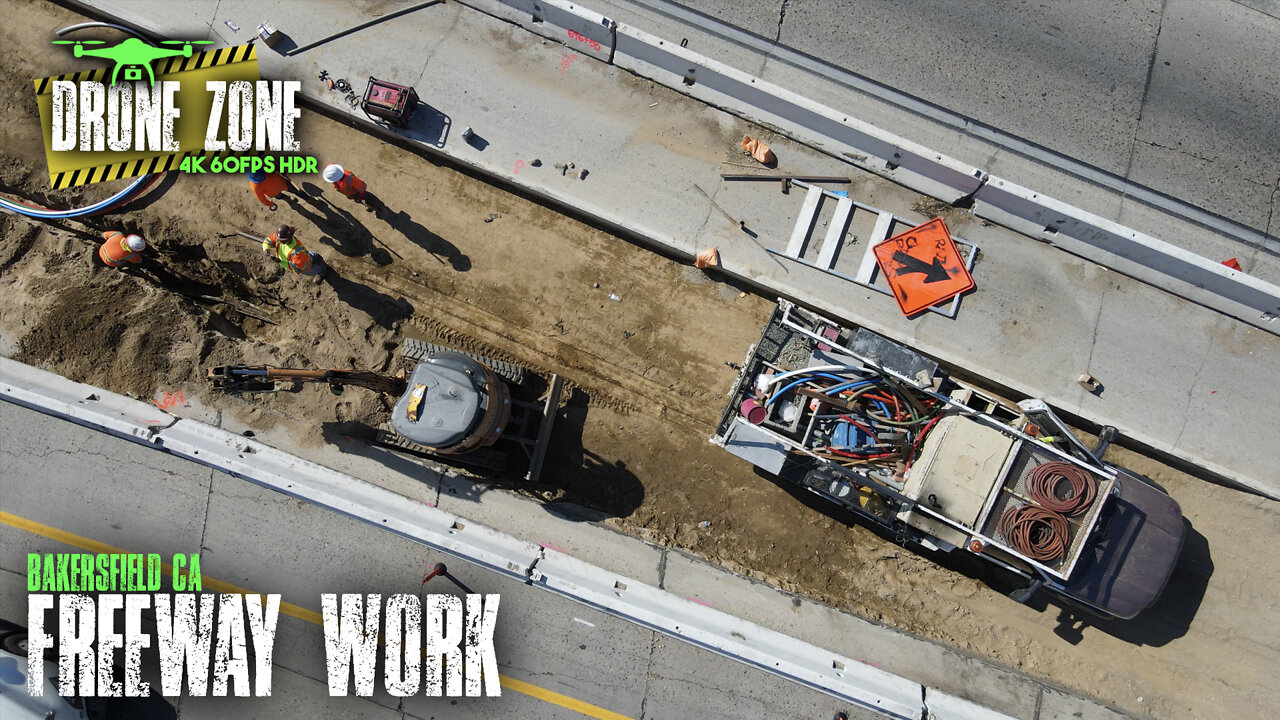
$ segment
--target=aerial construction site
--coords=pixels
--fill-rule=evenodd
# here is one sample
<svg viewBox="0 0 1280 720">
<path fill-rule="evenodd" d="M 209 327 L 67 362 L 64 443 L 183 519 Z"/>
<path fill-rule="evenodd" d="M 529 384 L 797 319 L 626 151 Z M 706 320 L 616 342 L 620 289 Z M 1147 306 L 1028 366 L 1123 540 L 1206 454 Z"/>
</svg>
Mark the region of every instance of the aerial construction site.
<svg viewBox="0 0 1280 720">
<path fill-rule="evenodd" d="M 674 29 L 688 18 L 665 3 L 394 2 L 158 5 L 109 0 L 56 3 L 15 0 L 0 31 L 0 61 L 13 85 L 0 99 L 0 356 L 260 442 L 415 501 L 465 518 L 572 554 L 582 528 L 624 536 L 662 552 L 661 588 L 669 552 L 794 601 L 817 604 L 1038 688 L 1031 704 L 1014 691 L 980 689 L 952 666 L 922 666 L 861 647 L 826 648 L 1012 717 L 1049 717 L 1047 693 L 1088 704 L 1083 717 L 1236 718 L 1280 706 L 1280 627 L 1276 452 L 1279 258 L 1270 216 L 1244 236 L 1128 191 L 1092 196 L 1087 172 L 1015 172 L 1001 151 L 990 157 L 1026 189 L 952 157 L 986 162 L 939 131 L 894 137 L 810 84 L 775 76 L 717 45 L 731 33 Z M 156 170 L 88 184 L 55 178 L 31 81 L 110 66 L 88 51 L 134 36 L 196 56 L 250 43 L 262 79 L 300 82 L 295 154 L 317 160 L 262 193 L 270 173 Z M 6 475 L 0 510 L 30 517 L 30 510 L 16 475 Z M 576 686 L 531 674 L 531 681 L 572 696 Z M 52 511 L 36 520 L 54 526 L 85 513 Z M 616 702 L 611 717 L 658 717 Z M 622 573 L 631 558 L 589 558 Z M 21 583 L 17 554 L 3 582 Z M 607 683 L 591 701 L 611 708 Z"/>
</svg>

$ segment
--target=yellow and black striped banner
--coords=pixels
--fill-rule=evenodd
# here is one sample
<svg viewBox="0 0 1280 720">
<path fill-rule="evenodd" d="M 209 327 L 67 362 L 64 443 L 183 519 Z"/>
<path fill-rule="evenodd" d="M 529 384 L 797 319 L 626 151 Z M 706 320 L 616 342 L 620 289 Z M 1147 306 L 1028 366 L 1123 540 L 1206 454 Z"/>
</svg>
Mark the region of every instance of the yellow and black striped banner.
<svg viewBox="0 0 1280 720">
<path fill-rule="evenodd" d="M 177 56 L 157 61 L 153 67 L 156 82 L 176 81 L 181 84 L 173 99 L 180 112 L 174 122 L 173 135 L 179 149 L 175 152 L 158 152 L 153 150 L 103 151 L 81 150 L 53 151 L 52 87 L 54 81 L 89 82 L 108 82 L 113 68 L 103 68 L 36 80 L 35 85 L 52 188 L 63 188 L 166 171 L 178 168 L 184 158 L 216 154 L 204 151 L 206 133 L 209 123 L 213 96 L 206 88 L 206 81 L 256 81 L 260 78 L 255 47 L 252 43 L 243 45 L 196 53 L 189 57 Z M 145 81 L 137 81 L 136 87 L 147 88 Z"/>
</svg>

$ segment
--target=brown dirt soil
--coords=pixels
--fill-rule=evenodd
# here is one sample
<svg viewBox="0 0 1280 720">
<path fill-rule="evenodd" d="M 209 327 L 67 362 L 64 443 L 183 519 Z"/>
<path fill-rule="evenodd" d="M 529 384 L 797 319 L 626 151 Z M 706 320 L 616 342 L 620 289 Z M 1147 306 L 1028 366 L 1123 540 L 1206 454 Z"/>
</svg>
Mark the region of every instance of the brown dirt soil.
<svg viewBox="0 0 1280 720">
<path fill-rule="evenodd" d="M 303 192 L 271 213 L 254 201 L 242 176 L 181 176 L 158 194 L 106 219 L 45 225 L 0 215 L 0 335 L 20 359 L 113 390 L 146 398 L 177 386 L 259 428 L 282 422 L 317 445 L 328 422 L 375 425 L 385 418 L 387 402 L 365 391 L 283 393 L 245 398 L 214 396 L 203 388 L 203 367 L 238 363 L 387 370 L 396 367 L 393 352 L 406 336 L 425 337 L 567 377 L 574 391 L 557 424 L 545 473 L 556 487 L 541 494 L 597 508 L 615 528 L 663 545 L 685 549 L 753 578 L 1025 672 L 1146 717 L 1242 717 L 1279 704 L 1280 636 L 1271 589 L 1280 584 L 1274 552 L 1274 503 L 1196 480 L 1141 457 L 1119 451 L 1116 461 L 1138 467 L 1178 497 L 1195 531 L 1164 600 L 1133 622 L 1075 625 L 1053 605 L 1020 606 L 1000 594 L 1009 588 L 970 567 L 907 550 L 799 492 L 781 487 L 708 443 L 735 371 L 771 310 L 772 302 L 309 112 L 300 124 L 301 145 L 325 161 L 346 159 L 391 211 L 378 219 L 313 178 L 294 177 Z M 34 105 L 27 93 L 0 95 L 0 187 L 37 200 L 83 201 L 112 187 L 49 193 Z M 78 19 L 59 7 L 21 0 L 1 32 L 4 68 L 19 79 L 70 66 L 66 54 L 42 42 L 54 29 Z M 338 276 L 319 286 L 282 273 L 250 240 L 218 237 L 236 229 L 263 235 L 282 222 L 296 225 L 303 243 L 325 255 Z M 126 273 L 93 266 L 90 257 L 102 229 L 139 230 L 154 246 L 152 267 Z M 324 157 L 327 148 L 342 148 L 342 157 Z"/>
</svg>

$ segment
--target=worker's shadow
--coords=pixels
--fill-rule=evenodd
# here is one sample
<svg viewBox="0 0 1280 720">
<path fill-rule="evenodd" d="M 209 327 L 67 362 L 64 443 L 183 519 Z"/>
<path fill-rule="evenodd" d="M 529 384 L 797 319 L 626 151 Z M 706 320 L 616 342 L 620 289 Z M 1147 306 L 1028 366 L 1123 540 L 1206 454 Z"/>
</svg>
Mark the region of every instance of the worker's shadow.
<svg viewBox="0 0 1280 720">
<path fill-rule="evenodd" d="M 371 232 L 349 212 L 335 205 L 324 196 L 321 189 L 310 183 L 302 183 L 296 199 L 286 194 L 280 198 L 302 217 L 324 233 L 319 239 L 320 243 L 330 246 L 343 255 L 349 257 L 361 257 L 367 254 L 379 266 L 389 265 L 393 261 L 390 251 L 378 246 Z"/>
<path fill-rule="evenodd" d="M 414 310 L 413 306 L 404 298 L 394 298 L 368 286 L 345 278 L 331 267 L 324 280 L 333 288 L 339 299 L 349 306 L 367 314 L 380 326 L 387 329 L 395 329 L 399 323 L 412 315 Z"/>
<path fill-rule="evenodd" d="M 445 259 L 456 272 L 465 272 L 471 269 L 471 262 L 468 256 L 463 253 L 454 245 L 417 222 L 405 211 L 393 212 L 378 200 L 380 218 L 407 239 L 436 257 Z"/>
<path fill-rule="evenodd" d="M 643 502 L 645 495 L 643 485 L 622 460 L 609 460 L 583 445 L 583 433 L 590 410 L 590 396 L 575 387 L 559 411 L 553 428 L 541 474 L 541 481 L 528 489 L 556 499 L 544 505 L 546 511 L 560 518 L 578 521 L 594 521 L 610 517 L 625 517 L 631 515 Z"/>
</svg>

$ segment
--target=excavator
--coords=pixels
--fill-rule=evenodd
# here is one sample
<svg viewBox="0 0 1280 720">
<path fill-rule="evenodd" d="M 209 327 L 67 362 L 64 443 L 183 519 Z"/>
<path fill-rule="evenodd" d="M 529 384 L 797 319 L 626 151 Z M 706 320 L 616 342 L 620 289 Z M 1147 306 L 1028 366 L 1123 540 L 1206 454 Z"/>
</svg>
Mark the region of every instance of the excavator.
<svg viewBox="0 0 1280 720">
<path fill-rule="evenodd" d="M 374 444 L 410 454 L 437 458 L 494 471 L 506 470 L 506 451 L 494 448 L 501 443 L 518 445 L 530 459 L 525 480 L 537 483 L 564 383 L 558 375 L 550 375 L 545 394 L 535 400 L 529 400 L 530 373 L 525 368 L 409 338 L 402 346 L 401 354 L 415 365 L 411 372 L 392 375 L 360 370 L 286 368 L 263 365 L 231 365 L 208 368 L 206 377 L 215 389 L 227 392 L 276 392 L 278 383 L 324 383 L 337 395 L 350 385 L 397 398 L 390 421 L 378 431 Z"/>
</svg>

